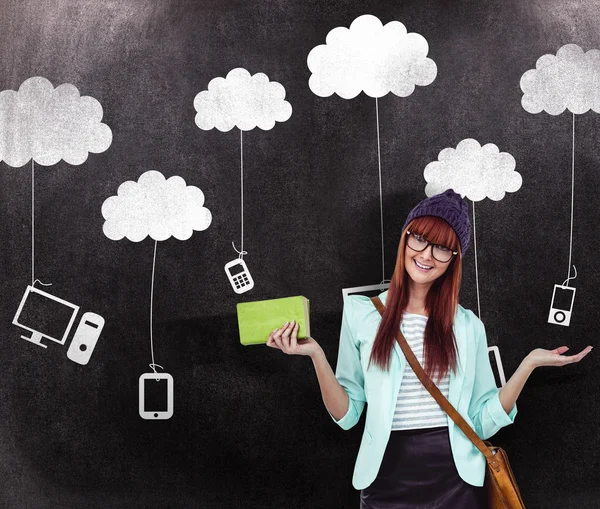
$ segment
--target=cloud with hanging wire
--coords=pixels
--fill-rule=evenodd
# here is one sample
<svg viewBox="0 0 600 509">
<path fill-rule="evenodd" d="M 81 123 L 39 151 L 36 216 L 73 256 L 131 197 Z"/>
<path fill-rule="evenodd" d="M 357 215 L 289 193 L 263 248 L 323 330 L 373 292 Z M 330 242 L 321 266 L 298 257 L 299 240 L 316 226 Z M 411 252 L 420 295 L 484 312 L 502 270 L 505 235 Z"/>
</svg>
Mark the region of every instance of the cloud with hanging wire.
<svg viewBox="0 0 600 509">
<path fill-rule="evenodd" d="M 200 92 L 195 96 L 193 104 L 196 111 L 195 122 L 198 127 L 203 130 L 209 130 L 216 127 L 219 131 L 226 132 L 237 126 L 241 131 L 248 131 L 258 127 L 263 130 L 269 130 L 273 128 L 276 122 L 285 122 L 291 117 L 292 109 L 291 104 L 285 100 L 286 90 L 279 82 L 271 81 L 263 72 L 252 75 L 244 68 L 235 68 L 228 73 L 226 77 L 216 77 L 209 82 L 208 89 Z"/>
<path fill-rule="evenodd" d="M 430 162 L 424 169 L 424 177 L 427 182 L 425 192 L 428 197 L 444 192 L 447 188 L 452 188 L 463 197 L 467 197 L 473 201 L 480 201 L 486 198 L 496 201 L 503 199 L 506 192 L 516 192 L 522 186 L 522 176 L 515 170 L 516 162 L 513 156 L 506 152 L 500 152 L 498 147 L 492 143 L 481 146 L 477 140 L 468 138 L 461 141 L 456 148 L 446 148 L 440 151 L 437 161 Z"/>
<path fill-rule="evenodd" d="M 537 60 L 535 69 L 530 69 L 523 74 L 520 80 L 520 86 L 524 94 L 521 101 L 524 109 L 530 113 L 539 113 L 545 111 L 552 115 L 558 115 L 567 109 L 573 113 L 578 114 L 584 113 L 591 109 L 595 112 L 600 113 L 600 50 L 594 49 L 584 52 L 582 48 L 575 44 L 568 44 L 561 47 L 556 54 L 545 54 Z"/>
<path fill-rule="evenodd" d="M 391 92 L 399 97 L 406 97 L 412 94 L 416 85 L 425 86 L 433 82 L 437 74 L 437 67 L 434 61 L 427 57 L 429 47 L 425 37 L 415 32 L 408 33 L 405 25 L 398 21 L 391 21 L 385 25 L 374 15 L 362 15 L 355 19 L 348 28 L 342 26 L 331 29 L 326 38 L 326 43 L 315 47 L 308 53 L 307 64 L 312 74 L 309 80 L 309 87 L 317 96 L 328 97 L 335 93 L 345 99 L 355 98 L 362 90 L 370 97 L 379 98 Z"/>
<path fill-rule="evenodd" d="M 101 211 L 104 218 L 103 232 L 110 240 L 119 240 L 125 237 L 134 242 L 140 242 L 148 236 L 157 241 L 164 241 L 172 236 L 179 240 L 188 240 L 194 232 L 206 230 L 211 225 L 212 217 L 210 210 L 204 207 L 205 198 L 203 193 L 199 188 L 186 185 L 184 178 L 173 176 L 167 179 L 159 171 L 151 170 L 142 174 L 137 182 L 127 181 L 120 185 L 116 196 L 111 196 L 104 201 Z"/>
<path fill-rule="evenodd" d="M 0 93 L 0 160 L 13 167 L 21 167 L 32 159 L 37 163 L 44 166 L 54 165 L 62 159 L 71 165 L 80 165 L 87 160 L 89 153 L 101 153 L 108 149 L 112 141 L 112 132 L 108 125 L 102 123 L 103 111 L 101 104 L 95 99 L 89 96 L 81 96 L 78 89 L 72 84 L 63 84 L 55 88 L 50 81 L 42 77 L 32 77 L 23 82 L 17 90 L 5 90 Z"/>
</svg>

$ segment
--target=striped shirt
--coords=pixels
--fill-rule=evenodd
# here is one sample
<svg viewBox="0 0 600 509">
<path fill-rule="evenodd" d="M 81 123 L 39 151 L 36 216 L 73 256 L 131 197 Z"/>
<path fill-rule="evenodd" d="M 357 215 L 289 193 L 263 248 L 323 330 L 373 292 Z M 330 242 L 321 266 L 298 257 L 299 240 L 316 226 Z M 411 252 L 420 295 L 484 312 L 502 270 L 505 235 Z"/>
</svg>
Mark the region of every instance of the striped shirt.
<svg viewBox="0 0 600 509">
<path fill-rule="evenodd" d="M 447 414 L 439 405 L 422 384 L 415 374 L 411 366 L 407 362 L 399 391 L 391 430 L 398 430 L 447 426 Z M 428 317 L 421 315 L 405 312 L 403 318 L 405 338 L 422 367 L 424 366 L 423 359 L 424 332 Z M 432 379 L 444 396 L 448 399 L 449 387 L 449 373 L 439 383 Z"/>
</svg>

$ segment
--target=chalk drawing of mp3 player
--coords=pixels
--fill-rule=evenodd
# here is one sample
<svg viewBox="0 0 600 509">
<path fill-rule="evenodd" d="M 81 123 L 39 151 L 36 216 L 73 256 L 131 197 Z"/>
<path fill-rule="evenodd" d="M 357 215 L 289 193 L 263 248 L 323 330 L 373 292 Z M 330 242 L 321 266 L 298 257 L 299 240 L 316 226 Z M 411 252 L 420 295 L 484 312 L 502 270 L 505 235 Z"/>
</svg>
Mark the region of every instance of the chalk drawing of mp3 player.
<svg viewBox="0 0 600 509">
<path fill-rule="evenodd" d="M 173 377 L 167 373 L 153 373 L 143 373 L 139 379 L 139 414 L 143 419 L 150 420 L 161 420 L 169 419 L 173 414 Z"/>
<path fill-rule="evenodd" d="M 240 294 L 246 292 L 254 287 L 254 282 L 243 259 L 237 258 L 227 263 L 224 268 L 233 289 L 236 293 Z"/>
<path fill-rule="evenodd" d="M 64 345 L 74 324 L 79 310 L 78 306 L 32 286 L 28 286 L 23 297 L 12 323 L 31 332 L 30 336 L 22 335 L 21 338 L 46 349 L 48 347 L 42 343 L 43 339 Z M 86 365 L 89 361 L 106 321 L 99 315 L 91 312 L 85 312 L 81 318 L 75 331 L 73 339 L 67 352 L 67 357 L 78 364 Z"/>
<path fill-rule="evenodd" d="M 572 287 L 555 284 L 548 320 L 548 323 L 566 326 L 569 326 L 570 322 L 575 294 L 576 289 Z"/>
</svg>

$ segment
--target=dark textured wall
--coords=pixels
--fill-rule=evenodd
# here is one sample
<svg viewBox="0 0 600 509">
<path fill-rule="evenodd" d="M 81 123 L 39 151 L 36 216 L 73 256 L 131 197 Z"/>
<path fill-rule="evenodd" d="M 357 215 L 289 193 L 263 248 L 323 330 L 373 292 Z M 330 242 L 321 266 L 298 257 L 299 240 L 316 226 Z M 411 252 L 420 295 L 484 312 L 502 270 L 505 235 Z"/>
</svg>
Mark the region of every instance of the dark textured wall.
<svg viewBox="0 0 600 509">
<path fill-rule="evenodd" d="M 513 155 L 523 179 L 522 189 L 499 200 L 476 203 L 479 284 L 482 314 L 490 344 L 499 345 L 508 378 L 531 349 L 568 345 L 572 354 L 595 342 L 598 311 L 598 177 L 600 117 L 592 112 L 577 116 L 573 249 L 577 294 L 571 327 L 548 325 L 547 318 L 553 285 L 564 281 L 568 264 L 571 191 L 571 113 L 530 115 L 521 106 L 520 76 L 542 55 L 573 41 L 586 50 L 600 47 L 600 12 L 596 2 L 476 1 L 186 1 L 0 1 L 1 90 L 15 89 L 30 76 L 44 76 L 56 86 L 70 82 L 101 103 L 114 140 L 106 152 L 91 155 L 83 165 L 36 166 L 36 276 L 52 283 L 52 292 L 106 318 L 106 326 L 90 363 L 84 367 L 67 360 L 64 348 L 52 343 L 46 351 L 18 338 L 22 331 L 10 323 L 30 277 L 30 167 L 12 168 L 0 161 L 0 268 L 3 280 L 0 313 L 0 506 L 17 509 L 76 508 L 358 508 L 358 495 L 350 483 L 364 421 L 345 433 L 326 414 L 310 358 L 288 356 L 264 346 L 241 347 L 237 333 L 236 302 L 300 295 L 311 299 L 311 330 L 335 368 L 344 288 L 380 282 L 381 265 L 375 100 L 362 94 L 351 100 L 316 97 L 308 87 L 307 55 L 335 26 L 348 26 L 360 14 L 375 14 L 385 23 L 395 19 L 426 38 L 439 71 L 434 82 L 404 99 L 390 94 L 379 100 L 386 278 L 391 278 L 400 229 L 408 212 L 424 195 L 423 168 L 443 150 L 470 136 Z M 519 413 L 514 424 L 492 438 L 508 452 L 528 508 L 593 508 L 600 493 L 599 466 L 597 359 L 594 352 L 578 365 L 535 370 L 518 400 Z M 210 227 L 184 242 L 173 239 L 158 243 L 154 305 L 154 338 L 157 361 L 175 378 L 175 414 L 169 421 L 147 422 L 138 416 L 138 378 L 150 361 L 148 326 L 153 242 L 110 241 L 102 233 L 101 205 L 125 180 L 135 180 L 149 168 L 180 177 L 202 189 L 214 218 Z M 244 134 L 244 250 L 256 287 L 240 297 L 233 292 L 222 269 L 240 247 L 239 131 L 200 131 L 194 122 L 193 98 L 212 80 L 237 66 L 281 83 L 293 108 L 291 119 L 265 132 L 257 128 Z M 461 305 L 477 311 L 474 249 L 465 256 Z"/>
</svg>

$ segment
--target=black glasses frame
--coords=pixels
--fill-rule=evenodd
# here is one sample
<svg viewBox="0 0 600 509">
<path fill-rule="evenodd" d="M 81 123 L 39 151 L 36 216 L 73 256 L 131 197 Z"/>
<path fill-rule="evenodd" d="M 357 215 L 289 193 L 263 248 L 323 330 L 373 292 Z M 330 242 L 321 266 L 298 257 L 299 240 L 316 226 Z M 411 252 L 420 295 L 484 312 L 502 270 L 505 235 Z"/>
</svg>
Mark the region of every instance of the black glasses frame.
<svg viewBox="0 0 600 509">
<path fill-rule="evenodd" d="M 452 255 L 450 259 L 445 261 L 442 261 L 436 258 L 433 253 L 433 246 L 443 247 L 447 249 L 451 249 L 446 246 L 438 245 L 440 244 L 435 244 L 431 242 L 423 236 L 421 235 L 425 240 L 427 245 L 423 249 L 419 250 L 413 248 L 409 245 L 407 240 L 406 245 L 414 251 L 419 252 L 423 252 L 431 244 L 432 248 L 431 252 L 434 259 L 441 263 L 449 263 L 458 253 L 458 251 L 451 251 Z M 416 235 L 407 229 L 406 233 L 408 237 L 411 234 Z"/>
</svg>

